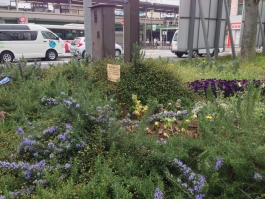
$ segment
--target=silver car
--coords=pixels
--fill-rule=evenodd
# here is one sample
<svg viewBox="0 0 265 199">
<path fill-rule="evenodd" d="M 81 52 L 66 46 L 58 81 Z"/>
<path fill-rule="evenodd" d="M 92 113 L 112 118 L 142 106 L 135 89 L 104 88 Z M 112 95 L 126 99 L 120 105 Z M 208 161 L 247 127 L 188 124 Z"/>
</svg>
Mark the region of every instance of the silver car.
<svg viewBox="0 0 265 199">
<path fill-rule="evenodd" d="M 83 59 L 85 56 L 85 37 L 77 37 L 77 39 L 76 37 L 72 43 L 71 42 L 70 50 L 70 54 L 73 56 L 77 56 L 78 54 L 82 55 Z M 120 45 L 115 43 L 115 55 L 116 57 L 122 54 L 123 54 L 123 50 L 121 46 Z"/>
</svg>

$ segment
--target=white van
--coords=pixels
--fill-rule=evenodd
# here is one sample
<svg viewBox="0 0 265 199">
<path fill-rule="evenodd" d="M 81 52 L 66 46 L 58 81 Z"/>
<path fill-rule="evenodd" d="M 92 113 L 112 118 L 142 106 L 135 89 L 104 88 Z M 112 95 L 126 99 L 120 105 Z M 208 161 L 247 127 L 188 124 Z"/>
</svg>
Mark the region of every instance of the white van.
<svg viewBox="0 0 265 199">
<path fill-rule="evenodd" d="M 188 49 L 183 51 L 184 50 L 179 50 L 178 47 L 177 42 L 178 44 L 178 32 L 177 30 L 174 34 L 173 39 L 172 37 L 171 48 L 171 52 L 178 56 L 178 57 L 182 57 L 184 54 L 187 55 L 188 55 Z M 192 56 L 195 57 L 199 56 L 201 57 L 205 55 L 206 53 L 207 55 L 207 53 L 206 49 L 194 49 L 192 53 Z M 214 50 L 213 48 L 208 50 L 210 50 L 210 56 L 213 57 L 214 55 Z M 219 53 L 223 52 L 223 48 L 219 48 L 218 50 L 218 54 Z"/>
<path fill-rule="evenodd" d="M 15 59 L 23 58 L 44 58 L 50 61 L 53 61 L 57 59 L 58 55 L 62 55 L 64 52 L 64 43 L 62 39 L 61 39 L 55 34 L 49 30 L 39 25 L 31 24 L 0 24 L 0 62 L 11 62 Z"/>
</svg>

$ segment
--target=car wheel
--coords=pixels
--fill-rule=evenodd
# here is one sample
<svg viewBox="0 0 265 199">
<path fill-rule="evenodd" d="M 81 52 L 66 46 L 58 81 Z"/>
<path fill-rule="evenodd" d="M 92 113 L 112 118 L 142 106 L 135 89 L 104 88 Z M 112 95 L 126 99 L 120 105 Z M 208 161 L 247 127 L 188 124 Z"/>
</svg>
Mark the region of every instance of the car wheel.
<svg viewBox="0 0 265 199">
<path fill-rule="evenodd" d="M 195 49 L 192 53 L 192 57 L 195 58 L 198 56 L 198 53 Z"/>
<path fill-rule="evenodd" d="M 183 55 L 183 53 L 176 53 L 178 52 L 174 53 L 178 56 L 177 57 L 181 58 Z"/>
<path fill-rule="evenodd" d="M 58 56 L 56 51 L 54 50 L 48 50 L 46 53 L 46 59 L 49 61 L 55 61 L 56 60 Z"/>
<path fill-rule="evenodd" d="M 85 50 L 84 52 L 83 50 L 82 56 L 83 60 L 85 58 L 86 54 Z"/>
<path fill-rule="evenodd" d="M 12 62 L 14 58 L 14 56 L 11 52 L 5 51 L 1 53 L 0 60 L 5 63 L 8 62 Z"/>
<path fill-rule="evenodd" d="M 117 57 L 121 55 L 121 51 L 119 49 L 115 49 L 115 56 Z"/>
</svg>

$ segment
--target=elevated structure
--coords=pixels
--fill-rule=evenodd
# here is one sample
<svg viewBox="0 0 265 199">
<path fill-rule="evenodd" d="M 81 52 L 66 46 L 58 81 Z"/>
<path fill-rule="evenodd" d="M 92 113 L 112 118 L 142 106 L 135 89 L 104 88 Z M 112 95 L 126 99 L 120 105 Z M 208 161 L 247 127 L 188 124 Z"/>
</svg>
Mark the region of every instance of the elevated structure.
<svg viewBox="0 0 265 199">
<path fill-rule="evenodd" d="M 139 10 L 142 11 L 150 10 L 154 10 L 154 12 L 162 12 L 175 13 L 179 13 L 179 6 L 174 5 L 162 4 L 156 3 L 144 2 L 140 1 Z M 83 0 L 19 0 L 19 2 L 25 2 L 32 3 L 36 2 L 37 3 L 49 3 L 67 5 L 74 6 L 78 6 L 82 7 L 83 5 Z M 116 8 L 123 8 L 124 5 L 123 0 L 94 0 L 93 2 L 92 0 L 92 5 L 99 4 L 111 4 L 115 5 Z"/>
</svg>

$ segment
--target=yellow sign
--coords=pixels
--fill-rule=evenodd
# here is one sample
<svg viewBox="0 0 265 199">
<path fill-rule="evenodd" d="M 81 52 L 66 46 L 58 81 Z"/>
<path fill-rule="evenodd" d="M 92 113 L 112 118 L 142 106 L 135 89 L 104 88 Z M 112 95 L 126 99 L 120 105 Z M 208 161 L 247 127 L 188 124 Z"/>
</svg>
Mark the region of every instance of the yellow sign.
<svg viewBox="0 0 265 199">
<path fill-rule="evenodd" d="M 108 80 L 112 81 L 113 82 L 119 82 L 120 80 L 120 65 L 107 64 L 107 68 Z"/>
</svg>

